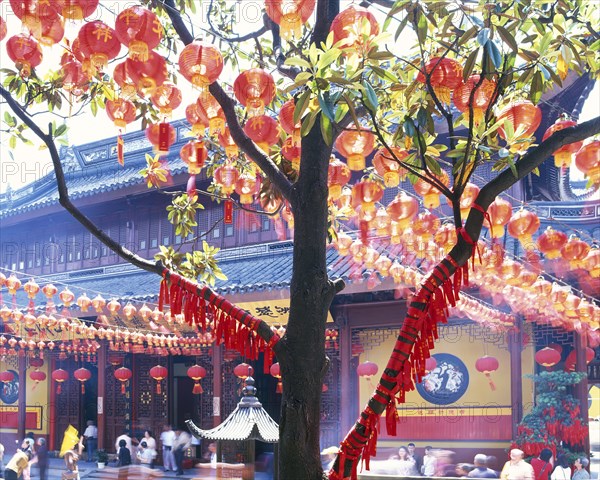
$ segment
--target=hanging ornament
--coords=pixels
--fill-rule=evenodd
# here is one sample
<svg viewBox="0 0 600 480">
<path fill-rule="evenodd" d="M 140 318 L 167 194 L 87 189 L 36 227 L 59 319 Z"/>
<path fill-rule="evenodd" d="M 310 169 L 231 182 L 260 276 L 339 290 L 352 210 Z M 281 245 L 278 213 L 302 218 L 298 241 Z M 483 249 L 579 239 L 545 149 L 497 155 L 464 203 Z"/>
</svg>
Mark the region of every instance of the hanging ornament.
<svg viewBox="0 0 600 480">
<path fill-rule="evenodd" d="M 144 62 L 148 60 L 150 50 L 154 49 L 159 45 L 163 35 L 163 28 L 160 21 L 155 13 L 141 6 L 132 6 L 122 11 L 117 17 L 115 23 L 115 30 L 117 37 L 122 44 L 129 48 L 129 56 L 130 58 Z"/>
<path fill-rule="evenodd" d="M 363 129 L 358 130 L 355 126 L 351 128 L 343 131 L 338 137 L 335 142 L 335 148 L 346 160 L 348 167 L 354 171 L 361 171 L 365 168 L 366 164 L 365 158 L 372 152 L 374 148 L 375 136 L 370 131 Z"/>
<path fill-rule="evenodd" d="M 38 66 L 42 61 L 43 56 L 41 48 L 39 44 L 34 38 L 24 34 L 21 34 L 10 37 L 7 41 L 6 46 L 7 53 L 10 59 L 12 60 L 19 71 L 22 78 L 28 78 L 31 74 L 32 69 Z"/>
<path fill-rule="evenodd" d="M 314 11 L 316 0 L 266 0 L 265 5 L 266 13 L 273 22 L 279 26 L 281 37 L 287 41 L 297 40 L 301 39 L 302 25 L 306 23 Z"/>
<path fill-rule="evenodd" d="M 84 57 L 90 59 L 90 65 L 94 72 L 101 71 L 108 65 L 108 61 L 116 58 L 120 51 L 121 45 L 113 29 L 101 21 L 96 20 L 84 24 L 78 33 L 79 47 Z"/>
<path fill-rule="evenodd" d="M 275 96 L 276 91 L 273 77 L 267 71 L 257 68 L 252 68 L 239 74 L 234 82 L 234 93 L 239 102 L 247 108 L 248 116 L 263 115 L 265 107 L 271 103 Z"/>
<path fill-rule="evenodd" d="M 197 88 L 201 90 L 201 96 L 204 96 L 204 92 L 208 86 L 216 81 L 221 73 L 223 68 L 223 59 L 219 50 L 211 44 L 200 42 L 193 42 L 185 47 L 181 52 L 179 58 L 179 69 L 181 74 Z"/>
<path fill-rule="evenodd" d="M 202 366 L 196 365 L 192 365 L 194 366 L 189 367 L 187 371 L 187 375 L 194 381 L 193 394 L 197 395 L 203 393 L 203 390 L 200 382 L 206 375 L 206 370 Z"/>
<path fill-rule="evenodd" d="M 421 83 L 426 83 L 427 79 L 426 75 L 429 75 L 429 82 L 435 94 L 440 101 L 446 104 L 450 104 L 451 98 L 451 92 L 461 86 L 463 82 L 463 69 L 459 62 L 453 59 L 446 57 L 435 57 L 428 61 L 424 68 L 425 72 L 419 71 L 416 80 Z"/>
<path fill-rule="evenodd" d="M 74 378 L 81 382 L 81 394 L 85 394 L 85 382 L 91 379 L 92 374 L 91 373 L 88 369 L 82 367 L 74 371 Z"/>
<path fill-rule="evenodd" d="M 132 373 L 130 369 L 125 367 L 121 367 L 121 368 L 115 370 L 114 374 L 115 378 L 121 382 L 121 393 L 124 394 L 126 393 L 126 383 L 128 382 L 132 375 Z"/>
<path fill-rule="evenodd" d="M 59 396 L 62 392 L 62 383 L 68 380 L 69 376 L 68 372 L 60 368 L 53 371 L 51 377 L 52 375 L 52 380 L 57 382 L 57 388 L 56 392 Z M 63 345 L 61 345 L 62 349 Z"/>
<path fill-rule="evenodd" d="M 573 142 L 565 145 L 553 152 L 556 168 L 566 168 L 570 167 L 573 155 L 579 151 L 583 144 L 583 142 Z M 547 129 L 543 136 L 542 141 L 546 140 L 548 138 L 554 133 L 563 129 L 576 126 L 578 122 L 563 118 L 558 118 L 554 124 Z"/>
<path fill-rule="evenodd" d="M 31 314 L 34 310 L 34 300 L 37 294 L 40 290 L 40 288 L 33 278 L 32 278 L 23 286 L 23 290 L 26 292 L 29 299 L 28 308 Z"/>
<path fill-rule="evenodd" d="M 495 372 L 499 368 L 499 364 L 498 360 L 494 357 L 485 355 L 485 356 L 478 358 L 475 365 L 476 369 L 487 377 L 491 390 L 495 391 L 496 387 L 491 377 L 491 373 Z"/>
<path fill-rule="evenodd" d="M 379 25 L 374 15 L 367 9 L 359 6 L 351 5 L 349 7 L 339 12 L 334 18 L 330 27 L 330 32 L 333 32 L 333 36 L 334 44 L 340 42 L 339 47 L 343 49 L 354 49 L 362 52 L 368 50 L 371 42 L 364 43 L 366 38 L 370 39 L 376 37 L 379 33 Z"/>
<path fill-rule="evenodd" d="M 62 16 L 68 19 L 77 20 L 81 20 L 92 15 L 96 10 L 99 4 L 99 0 L 61 0 L 62 6 Z"/>
<path fill-rule="evenodd" d="M 273 363 L 270 368 L 270 373 L 273 377 L 277 379 L 278 381 L 276 388 L 276 393 L 278 394 L 282 394 L 282 386 L 280 370 L 280 365 L 278 361 L 277 363 Z"/>
<path fill-rule="evenodd" d="M 156 393 L 161 395 L 161 381 L 168 377 L 168 371 L 166 367 L 158 365 L 151 368 L 149 373 L 152 378 L 157 382 L 156 387 Z"/>
<path fill-rule="evenodd" d="M 33 384 L 32 390 L 35 390 L 38 384 L 41 382 L 46 380 L 46 375 L 43 371 L 35 370 L 29 373 L 29 375 L 32 381 L 34 381 L 34 386 Z"/>
</svg>

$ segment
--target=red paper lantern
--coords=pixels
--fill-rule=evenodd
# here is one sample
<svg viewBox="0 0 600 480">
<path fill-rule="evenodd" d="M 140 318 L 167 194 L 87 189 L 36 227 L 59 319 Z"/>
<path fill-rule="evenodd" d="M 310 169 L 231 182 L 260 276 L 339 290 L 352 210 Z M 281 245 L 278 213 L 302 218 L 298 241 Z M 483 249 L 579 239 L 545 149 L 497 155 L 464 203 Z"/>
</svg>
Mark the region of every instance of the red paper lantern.
<svg viewBox="0 0 600 480">
<path fill-rule="evenodd" d="M 61 0 L 63 5 L 62 10 L 62 16 L 69 19 L 77 20 L 81 20 L 93 14 L 97 8 L 100 0 Z"/>
<path fill-rule="evenodd" d="M 369 361 L 365 361 L 357 366 L 357 374 L 361 377 L 367 378 L 368 379 L 377 374 L 378 370 L 378 366 L 374 363 Z"/>
<path fill-rule="evenodd" d="M 372 160 L 373 166 L 378 174 L 383 178 L 385 186 L 389 188 L 395 187 L 406 177 L 407 172 L 399 163 L 399 161 L 403 161 L 409 154 L 406 150 L 398 147 L 391 147 L 391 152 L 386 148 L 382 148 L 377 151 Z"/>
<path fill-rule="evenodd" d="M 6 47 L 9 58 L 14 62 L 22 77 L 25 78 L 29 77 L 31 73 L 31 69 L 37 67 L 41 62 L 43 57 L 41 48 L 37 41 L 32 37 L 22 34 L 10 37 L 7 42 Z"/>
<path fill-rule="evenodd" d="M 495 82 L 485 79 L 481 80 L 479 75 L 473 75 L 468 78 L 466 82 L 455 88 L 453 95 L 453 101 L 457 109 L 463 113 L 467 120 L 469 117 L 470 107 L 472 106 L 473 115 L 475 124 L 479 124 L 484 119 L 484 115 L 489 105 L 495 90 L 496 86 Z M 474 89 L 473 100 L 471 104 L 470 100 L 471 96 Z"/>
<path fill-rule="evenodd" d="M 277 363 L 273 363 L 270 368 L 270 373 L 273 377 L 277 379 L 278 381 L 276 388 L 276 393 L 281 394 L 282 392 L 282 386 L 280 370 L 280 365 L 277 361 Z"/>
<path fill-rule="evenodd" d="M 163 56 L 151 50 L 148 60 L 144 62 L 128 58 L 125 63 L 127 64 L 126 71 L 135 85 L 137 90 L 145 94 L 151 95 L 155 89 L 164 83 L 168 76 L 166 61 Z"/>
<path fill-rule="evenodd" d="M 109 118 L 113 122 L 115 126 L 121 129 L 125 129 L 127 124 L 132 123 L 136 118 L 136 106 L 129 100 L 121 98 L 118 98 L 114 100 L 107 99 L 106 104 L 106 112 Z"/>
<path fill-rule="evenodd" d="M 560 252 L 562 248 L 567 242 L 567 236 L 565 233 L 553 229 L 549 226 L 538 238 L 537 242 L 539 250 L 543 253 L 547 259 L 556 259 L 560 257 Z"/>
<path fill-rule="evenodd" d="M 430 83 L 438 99 L 446 104 L 450 104 L 451 92 L 462 85 L 463 70 L 462 66 L 455 60 L 447 57 L 436 57 L 429 60 L 425 66 L 425 74 L 420 71 L 417 76 L 416 80 L 422 83 L 426 83 L 426 74 L 430 76 Z"/>
<path fill-rule="evenodd" d="M 10 4 L 13 12 L 22 22 L 25 27 L 34 35 L 40 32 L 43 25 L 59 17 L 60 9 L 60 1 L 49 2 L 48 0 L 10 0 Z"/>
<path fill-rule="evenodd" d="M 575 158 L 575 165 L 589 180 L 594 185 L 598 185 L 600 182 L 600 140 L 594 140 L 582 146 Z"/>
<path fill-rule="evenodd" d="M 548 370 L 553 366 L 560 362 L 561 358 L 561 354 L 556 350 L 552 348 L 546 347 L 536 352 L 535 357 L 535 361 L 539 364 L 543 366 Z"/>
<path fill-rule="evenodd" d="M 226 162 L 226 164 L 217 168 L 214 173 L 213 176 L 215 183 L 219 185 L 223 194 L 226 195 L 230 195 L 235 189 L 236 182 L 239 177 L 239 171 L 232 165 Z"/>
<path fill-rule="evenodd" d="M 489 229 L 491 238 L 499 238 L 503 237 L 505 232 L 504 227 L 509 221 L 512 215 L 512 206 L 510 202 L 501 198 L 497 198 L 488 206 L 487 215 L 483 223 L 483 226 Z M 487 220 L 489 215 L 489 221 Z"/>
<path fill-rule="evenodd" d="M 104 308 L 106 304 L 106 300 L 99 294 L 92 300 L 92 307 L 95 309 L 96 313 L 102 313 L 103 309 Z"/>
<path fill-rule="evenodd" d="M 202 136 L 204 132 L 208 125 L 203 120 L 200 115 L 198 111 L 198 107 L 196 103 L 192 103 L 186 107 L 185 112 L 186 119 L 192 128 L 192 134 L 197 137 Z"/>
<path fill-rule="evenodd" d="M 73 292 L 70 291 L 68 287 L 66 287 L 60 292 L 59 297 L 60 299 L 63 303 L 65 307 L 70 307 L 75 297 L 73 293 Z"/>
<path fill-rule="evenodd" d="M 26 282 L 23 286 L 23 290 L 27 293 L 28 299 L 33 300 L 40 290 L 40 288 L 33 278 Z"/>
<path fill-rule="evenodd" d="M 62 391 L 62 383 L 68 380 L 69 376 L 68 372 L 60 368 L 55 370 L 51 373 L 52 380 L 57 382 L 57 388 L 56 393 L 61 395 Z"/>
<path fill-rule="evenodd" d="M 540 218 L 533 212 L 522 208 L 513 214 L 508 222 L 507 227 L 508 234 L 513 237 L 518 239 L 525 250 L 531 250 L 535 248 L 535 244 L 533 240 L 532 235 L 537 232 L 540 226 Z"/>
<path fill-rule="evenodd" d="M 0 41 L 4 40 L 7 34 L 7 27 L 6 23 L 2 17 L 0 15 Z"/>
<path fill-rule="evenodd" d="M 234 93 L 239 102 L 243 105 L 247 107 L 248 116 L 262 115 L 264 111 L 264 107 L 270 104 L 276 93 L 274 80 L 272 76 L 264 70 L 257 68 L 252 68 L 241 73 L 234 82 Z"/>
<path fill-rule="evenodd" d="M 391 219 L 398 224 L 398 228 L 401 230 L 408 228 L 411 221 L 417 215 L 419 208 L 418 202 L 414 197 L 410 196 L 404 191 L 400 191 L 396 197 L 390 202 L 386 208 L 386 210 Z"/>
<path fill-rule="evenodd" d="M 432 239 L 434 234 L 440 227 L 440 220 L 434 213 L 427 211 L 419 213 L 413 220 L 412 227 L 414 234 L 422 240 L 422 243 Z"/>
<path fill-rule="evenodd" d="M 130 369 L 125 367 L 119 367 L 121 368 L 115 370 L 114 374 L 115 378 L 121 382 L 121 393 L 124 394 L 126 393 L 126 384 L 131 377 L 132 373 Z"/>
<path fill-rule="evenodd" d="M 343 186 L 346 185 L 351 178 L 351 171 L 347 165 L 332 155 L 330 159 L 328 171 L 328 175 L 329 197 L 333 200 L 337 200 L 341 195 Z"/>
<path fill-rule="evenodd" d="M 335 141 L 335 147 L 340 154 L 345 157 L 349 168 L 354 171 L 360 171 L 364 169 L 366 164 L 365 157 L 369 155 L 374 149 L 375 136 L 369 131 L 363 129 L 359 130 L 352 128 L 342 132 Z"/>
<path fill-rule="evenodd" d="M 237 157 L 239 153 L 239 149 L 231 136 L 229 128 L 225 126 L 218 134 L 218 140 L 220 145 L 224 148 L 226 156 L 230 159 Z"/>
<path fill-rule="evenodd" d="M 440 191 L 438 188 L 422 179 L 418 178 L 414 184 L 413 187 L 416 193 L 423 197 L 423 204 L 425 208 L 430 209 L 437 208 L 440 204 L 440 198 L 439 200 Z M 449 184 L 449 177 L 443 170 L 440 175 L 434 175 L 437 180 L 442 184 L 446 186 Z"/>
<path fill-rule="evenodd" d="M 16 295 L 17 290 L 21 289 L 22 282 L 16 277 L 14 273 L 13 272 L 8 278 L 6 281 L 6 286 L 8 290 L 9 294 L 14 295 L 12 296 Z"/>
<path fill-rule="evenodd" d="M 32 30 L 30 29 L 32 36 L 38 40 L 43 46 L 51 46 L 60 42 L 64 36 L 65 31 L 64 28 L 64 21 L 58 14 L 57 16 L 40 20 L 38 28 Z"/>
<path fill-rule="evenodd" d="M 75 371 L 73 375 L 80 383 L 81 381 L 81 393 L 84 394 L 85 392 L 85 382 L 91 379 L 92 374 L 91 373 L 88 369 L 82 367 L 76 370 Z"/>
<path fill-rule="evenodd" d="M 282 38 L 288 41 L 295 39 L 297 40 L 301 38 L 301 30 L 302 26 L 310 17 L 314 11 L 316 0 L 266 0 L 265 3 L 266 12 L 270 19 L 280 27 L 280 34 Z"/>
<path fill-rule="evenodd" d="M 238 378 L 244 380 L 249 377 L 252 376 L 253 370 L 253 369 L 249 364 L 245 363 L 241 363 L 235 366 L 233 372 Z"/>
<path fill-rule="evenodd" d="M 155 48 L 159 45 L 163 35 L 163 28 L 156 14 L 149 10 L 140 6 L 133 6 L 124 10 L 117 16 L 115 24 L 115 29 L 117 37 L 123 45 L 129 48 L 129 57 L 143 62 L 148 61 L 149 51 Z"/>
<path fill-rule="evenodd" d="M 36 369 L 37 369 L 41 368 L 44 364 L 44 360 L 43 359 L 38 357 L 33 357 L 35 358 L 31 358 L 29 362 L 30 366 Z"/>
<path fill-rule="evenodd" d="M 498 360 L 494 357 L 486 355 L 477 359 L 475 366 L 477 370 L 485 375 L 488 379 L 491 390 L 495 390 L 496 388 L 494 383 L 491 378 L 490 374 L 494 372 L 499 368 L 499 364 Z"/>
<path fill-rule="evenodd" d="M 245 205 L 249 205 L 253 203 L 255 195 L 259 193 L 261 186 L 261 182 L 260 178 L 253 173 L 244 173 L 240 175 L 236 183 L 235 189 L 236 193 L 240 196 L 240 203 Z"/>
<path fill-rule="evenodd" d="M 32 388 L 32 390 L 36 388 L 37 385 L 41 382 L 46 380 L 46 375 L 44 372 L 37 370 L 33 370 L 35 371 L 30 372 L 29 377 L 34 381 L 34 385 Z"/>
<path fill-rule="evenodd" d="M 156 393 L 161 395 L 161 381 L 168 377 L 168 371 L 166 367 L 158 365 L 151 368 L 149 373 L 152 378 L 157 382 L 156 387 Z"/>
<path fill-rule="evenodd" d="M 578 152 L 582 146 L 583 142 L 570 143 L 563 146 L 554 152 L 555 165 L 557 168 L 568 167 L 571 165 L 572 155 Z M 577 122 L 571 120 L 561 119 L 559 118 L 554 124 L 546 130 L 543 137 L 543 141 L 550 137 L 553 133 L 566 128 L 572 127 L 577 125 Z"/>
<path fill-rule="evenodd" d="M 511 103 L 502 109 L 497 116 L 497 120 L 502 123 L 507 121 L 512 124 L 515 135 L 514 139 L 519 139 L 531 137 L 541 123 L 542 117 L 542 113 L 540 109 L 528 100 L 518 100 Z M 503 126 L 499 126 L 498 133 L 502 139 L 506 139 L 506 134 Z"/>
<path fill-rule="evenodd" d="M 214 97 L 208 93 L 204 95 L 200 95 L 197 101 L 197 111 L 201 119 L 204 123 L 209 125 L 209 132 L 212 136 L 223 131 L 225 127 L 225 117 L 220 105 Z"/>
<path fill-rule="evenodd" d="M 75 58 L 74 54 L 66 53 L 61 58 L 61 68 L 60 73 L 62 80 L 62 88 L 67 91 L 76 96 L 82 95 L 88 88 L 90 80 L 90 75 L 85 71 L 81 62 Z"/>
<path fill-rule="evenodd" d="M 206 375 L 206 370 L 202 366 L 196 365 L 191 366 L 193 367 L 188 368 L 187 373 L 188 377 L 189 377 L 194 381 L 193 394 L 199 394 L 204 393 L 200 382 Z"/>
<path fill-rule="evenodd" d="M 298 145 L 294 145 L 292 137 L 286 138 L 282 147 L 281 148 L 281 153 L 284 158 L 291 162 L 294 171 L 298 172 L 300 167 L 301 155 L 301 147 Z"/>
<path fill-rule="evenodd" d="M 383 196 L 384 190 L 380 183 L 366 179 L 356 184 L 352 188 L 352 204 L 354 208 L 361 206 L 363 212 L 375 212 L 375 203 L 380 201 Z"/>
<path fill-rule="evenodd" d="M 596 247 L 595 248 L 591 248 L 588 254 L 584 260 L 584 264 L 585 268 L 588 272 L 592 278 L 600 278 L 600 249 Z"/>
<path fill-rule="evenodd" d="M 137 95 L 137 84 L 133 81 L 129 72 L 131 68 L 133 68 L 132 64 L 126 60 L 116 65 L 113 72 L 113 78 L 115 82 L 121 89 L 121 96 L 128 99 L 133 97 Z"/>
<path fill-rule="evenodd" d="M 336 15 L 331 24 L 330 29 L 334 35 L 334 43 L 340 42 L 339 46 L 342 48 L 368 48 L 369 44 L 363 45 L 365 36 L 368 38 L 373 38 L 379 34 L 379 25 L 374 15 L 365 8 L 359 6 L 351 5 Z M 368 24 L 368 30 L 363 27 Z"/>
<path fill-rule="evenodd" d="M 293 144 L 295 145 L 299 145 L 300 141 L 301 121 L 294 122 L 295 101 L 294 99 L 290 99 L 283 104 L 280 109 L 279 114 L 279 121 L 282 128 L 288 135 L 291 135 Z"/>
<path fill-rule="evenodd" d="M 14 374 L 12 372 L 8 371 L 3 371 L 1 372 L 0 373 L 0 383 L 3 383 L 4 385 L 3 389 L 5 394 L 7 393 L 8 385 L 6 384 L 13 382 L 15 378 Z"/>
<path fill-rule="evenodd" d="M 79 47 L 83 55 L 91 60 L 91 65 L 94 69 L 103 70 L 107 65 L 109 60 L 113 59 L 120 53 L 121 45 L 114 30 L 102 21 L 96 20 L 83 25 L 78 34 Z"/>
<path fill-rule="evenodd" d="M 223 59 L 219 50 L 212 45 L 200 42 L 195 42 L 186 46 L 179 55 L 179 68 L 182 75 L 195 86 L 202 90 L 206 89 L 209 85 L 217 80 L 223 68 Z"/>
<path fill-rule="evenodd" d="M 585 260 L 591 248 L 586 242 L 581 240 L 575 235 L 571 235 L 566 244 L 561 248 L 560 252 L 563 259 L 569 262 L 571 269 L 585 268 Z"/>
<path fill-rule="evenodd" d="M 155 89 L 151 97 L 151 100 L 154 106 L 158 108 L 161 115 L 166 116 L 171 116 L 173 110 L 179 107 L 182 101 L 182 94 L 180 89 L 171 82 L 166 82 Z"/>
<path fill-rule="evenodd" d="M 153 146 L 156 154 L 163 155 L 167 154 L 171 145 L 176 142 L 176 132 L 174 127 L 170 124 L 166 122 L 160 122 L 162 123 L 152 124 L 147 127 L 145 131 L 147 138 Z"/>
<path fill-rule="evenodd" d="M 188 173 L 191 175 L 199 174 L 204 165 L 206 160 L 208 157 L 208 152 L 203 141 L 193 140 L 183 146 L 180 150 L 180 157 L 188 167 Z"/>
<path fill-rule="evenodd" d="M 260 149 L 267 153 L 269 152 L 270 146 L 276 144 L 279 138 L 279 126 L 276 120 L 266 115 L 258 115 L 250 118 L 248 120 L 244 127 L 244 131 L 249 138 L 255 142 Z"/>
<path fill-rule="evenodd" d="M 467 217 L 472 206 L 480 191 L 479 187 L 474 184 L 470 182 L 466 184 L 462 194 L 459 201 L 459 207 L 461 214 L 461 219 L 466 220 Z"/>
</svg>

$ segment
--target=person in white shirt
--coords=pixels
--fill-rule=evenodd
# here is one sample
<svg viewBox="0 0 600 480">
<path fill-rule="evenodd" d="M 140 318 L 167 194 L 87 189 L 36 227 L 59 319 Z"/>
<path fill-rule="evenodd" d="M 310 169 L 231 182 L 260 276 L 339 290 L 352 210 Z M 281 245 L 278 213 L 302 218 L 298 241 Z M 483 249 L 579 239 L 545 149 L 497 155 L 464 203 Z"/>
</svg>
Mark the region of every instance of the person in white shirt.
<svg viewBox="0 0 600 480">
<path fill-rule="evenodd" d="M 87 445 L 87 461 L 91 462 L 95 459 L 93 458 L 97 448 L 97 442 L 98 432 L 97 428 L 92 420 L 88 420 L 86 429 L 83 435 L 85 437 Z"/>
<path fill-rule="evenodd" d="M 182 429 L 180 428 L 176 430 L 176 438 L 173 443 L 173 447 L 172 451 L 177 469 L 176 475 L 183 475 L 183 459 L 186 451 L 191 445 L 191 435 Z"/>
<path fill-rule="evenodd" d="M 165 472 L 170 470 L 175 472 L 176 468 L 172 450 L 176 435 L 171 426 L 172 425 L 166 425 L 163 427 L 163 431 L 160 436 L 160 441 L 162 445 L 163 465 Z"/>
<path fill-rule="evenodd" d="M 421 468 L 421 474 L 424 476 L 433 476 L 435 472 L 436 468 L 436 463 L 437 461 L 435 455 L 433 455 L 433 448 L 430 446 L 425 446 L 425 455 L 423 456 Z"/>
<path fill-rule="evenodd" d="M 556 465 L 550 477 L 551 480 L 571 480 L 571 471 L 567 455 L 561 454 L 557 458 Z"/>
<path fill-rule="evenodd" d="M 137 456 L 141 464 L 150 468 L 153 468 L 153 463 L 156 456 L 156 450 L 148 448 L 147 442 L 143 440 L 140 444 L 141 450 L 138 451 Z"/>
</svg>

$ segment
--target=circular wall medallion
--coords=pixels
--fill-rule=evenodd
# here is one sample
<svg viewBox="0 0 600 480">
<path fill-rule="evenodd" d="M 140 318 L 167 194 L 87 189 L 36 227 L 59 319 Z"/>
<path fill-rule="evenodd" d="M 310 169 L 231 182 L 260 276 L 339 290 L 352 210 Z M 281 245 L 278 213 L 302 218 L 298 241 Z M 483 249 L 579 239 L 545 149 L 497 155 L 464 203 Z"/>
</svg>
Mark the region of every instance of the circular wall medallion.
<svg viewBox="0 0 600 480">
<path fill-rule="evenodd" d="M 462 397 L 468 388 L 469 380 L 468 370 L 464 363 L 457 357 L 453 355 L 445 353 L 441 353 L 433 355 L 437 363 L 435 368 L 427 375 L 423 378 L 422 382 L 416 385 L 417 390 L 424 399 L 429 402 L 438 405 L 446 405 L 454 403 Z"/>
<path fill-rule="evenodd" d="M 13 373 L 14 377 L 13 381 L 5 383 L 0 383 L 0 400 L 5 404 L 12 404 L 18 401 L 19 385 L 19 376 L 17 371 L 8 369 L 9 372 Z"/>
</svg>

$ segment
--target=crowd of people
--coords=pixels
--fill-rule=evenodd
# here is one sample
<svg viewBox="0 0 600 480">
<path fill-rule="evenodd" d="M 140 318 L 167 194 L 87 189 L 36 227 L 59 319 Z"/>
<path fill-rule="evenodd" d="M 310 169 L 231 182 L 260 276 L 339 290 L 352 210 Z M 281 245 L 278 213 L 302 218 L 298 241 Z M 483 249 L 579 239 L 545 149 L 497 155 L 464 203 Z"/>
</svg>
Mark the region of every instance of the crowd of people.
<svg viewBox="0 0 600 480">
<path fill-rule="evenodd" d="M 590 473 L 586 470 L 589 465 L 589 460 L 584 457 L 576 458 L 571 466 L 566 455 L 560 453 L 554 462 L 552 451 L 547 448 L 542 450 L 538 457 L 533 458 L 529 461 L 524 460 L 524 452 L 518 449 L 511 449 L 510 454 L 510 459 L 506 462 L 501 470 L 497 469 L 497 458 L 481 453 L 476 454 L 473 459 L 473 463 L 456 463 L 454 452 L 444 449 L 435 449 L 430 446 L 426 446 L 423 455 L 418 454 L 414 442 L 398 448 L 398 452 L 390 456 L 387 460 L 371 461 L 371 472 L 380 473 L 402 477 L 418 476 L 431 477 L 484 478 L 494 478 L 504 480 L 586 480 L 590 479 Z M 328 469 L 332 467 L 338 452 L 337 447 L 329 447 L 322 451 L 324 469 Z"/>
</svg>

